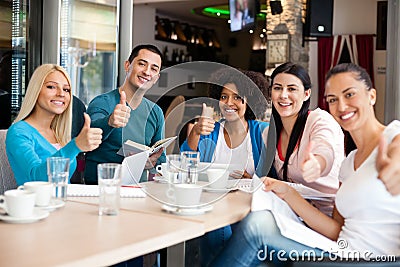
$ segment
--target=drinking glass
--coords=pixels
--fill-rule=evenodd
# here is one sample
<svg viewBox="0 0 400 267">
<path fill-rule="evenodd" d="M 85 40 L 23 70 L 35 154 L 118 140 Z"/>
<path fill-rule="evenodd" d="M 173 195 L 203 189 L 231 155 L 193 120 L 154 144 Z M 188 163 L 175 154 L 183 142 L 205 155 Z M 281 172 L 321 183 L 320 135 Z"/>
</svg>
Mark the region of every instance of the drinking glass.
<svg viewBox="0 0 400 267">
<path fill-rule="evenodd" d="M 66 202 L 67 196 L 67 190 L 69 174 L 70 161 L 69 158 L 57 157 L 49 157 L 47 160 L 47 170 L 49 182 L 53 184 L 53 198 L 61 200 Z"/>
<path fill-rule="evenodd" d="M 166 161 L 167 171 L 169 175 L 168 180 L 169 178 L 169 182 L 174 183 L 181 183 L 181 176 L 179 175 L 181 168 L 181 156 L 178 154 L 171 154 L 166 156 Z"/>
<path fill-rule="evenodd" d="M 120 197 L 121 175 L 121 164 L 113 163 L 105 163 L 101 164 L 98 164 L 97 168 L 98 174 L 99 196 L 99 215 L 118 215 L 120 206 Z"/>
<path fill-rule="evenodd" d="M 195 151 L 183 151 L 182 153 L 181 151 L 182 170 L 183 168 L 186 172 L 184 176 L 183 175 L 183 180 L 185 183 L 192 184 L 196 184 L 198 180 L 198 168 L 200 159 L 199 154 L 199 152 Z"/>
</svg>

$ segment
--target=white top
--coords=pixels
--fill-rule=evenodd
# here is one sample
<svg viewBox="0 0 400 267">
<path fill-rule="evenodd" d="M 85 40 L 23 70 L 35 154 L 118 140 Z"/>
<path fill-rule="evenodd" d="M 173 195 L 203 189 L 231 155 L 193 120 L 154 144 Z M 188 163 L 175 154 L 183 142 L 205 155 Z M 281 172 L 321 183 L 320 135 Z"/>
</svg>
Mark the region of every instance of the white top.
<svg viewBox="0 0 400 267">
<path fill-rule="evenodd" d="M 336 200 L 336 206 L 341 215 L 345 218 L 344 225 L 340 233 L 339 238 L 345 241 L 348 245 L 347 249 L 361 251 L 378 255 L 400 255 L 400 195 L 393 197 L 387 190 L 382 182 L 377 177 L 377 171 L 375 165 L 375 161 L 377 153 L 377 148 L 375 148 L 370 155 L 357 170 L 354 170 L 354 158 L 356 151 L 352 151 L 344 161 L 340 170 L 339 177 L 343 183 L 337 193 Z M 394 121 L 385 128 L 383 133 L 386 138 L 388 145 L 396 135 L 400 134 L 400 121 Z"/>
<path fill-rule="evenodd" d="M 51 145 L 56 148 L 58 150 L 59 150 L 63 147 L 59 144 L 61 143 L 55 143 Z"/>
<path fill-rule="evenodd" d="M 218 142 L 217 142 L 214 154 L 214 163 L 222 163 L 226 164 L 242 166 L 242 171 L 243 169 L 252 176 L 254 175 L 255 171 L 250 134 L 248 130 L 245 138 L 241 144 L 237 147 L 232 149 L 227 146 L 224 136 L 224 122 L 222 122 L 219 131 Z"/>
</svg>

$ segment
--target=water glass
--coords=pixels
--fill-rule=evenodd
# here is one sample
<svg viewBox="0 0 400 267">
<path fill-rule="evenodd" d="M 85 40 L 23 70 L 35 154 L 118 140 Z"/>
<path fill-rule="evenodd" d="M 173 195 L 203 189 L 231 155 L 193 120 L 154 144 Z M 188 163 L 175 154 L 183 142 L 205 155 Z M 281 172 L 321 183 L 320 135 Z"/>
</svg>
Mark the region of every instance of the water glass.
<svg viewBox="0 0 400 267">
<path fill-rule="evenodd" d="M 199 152 L 195 151 L 183 151 L 185 152 L 181 152 L 182 167 L 186 172 L 184 176 L 183 177 L 185 183 L 192 184 L 196 184 L 198 180 L 198 168 L 200 159 L 199 154 Z"/>
<path fill-rule="evenodd" d="M 181 156 L 178 154 L 171 154 L 166 156 L 166 160 L 167 170 L 169 174 L 169 181 L 172 183 L 181 183 L 181 176 L 179 175 L 181 168 Z"/>
<path fill-rule="evenodd" d="M 69 176 L 70 162 L 69 158 L 57 157 L 49 157 L 47 160 L 47 170 L 49 182 L 53 184 L 53 195 L 52 195 L 54 199 L 58 199 L 66 202 L 67 196 L 67 189 Z"/>
<path fill-rule="evenodd" d="M 120 207 L 120 197 L 121 175 L 121 164 L 113 163 L 105 163 L 101 164 L 98 164 L 97 168 L 98 174 L 99 196 L 99 215 L 118 215 Z"/>
</svg>

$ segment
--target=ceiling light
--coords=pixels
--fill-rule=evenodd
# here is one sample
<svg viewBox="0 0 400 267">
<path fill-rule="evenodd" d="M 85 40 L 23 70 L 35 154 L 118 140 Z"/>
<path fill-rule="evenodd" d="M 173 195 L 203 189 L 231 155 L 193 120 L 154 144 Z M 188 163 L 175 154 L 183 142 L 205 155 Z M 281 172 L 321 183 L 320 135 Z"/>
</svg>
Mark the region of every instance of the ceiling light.
<svg viewBox="0 0 400 267">
<path fill-rule="evenodd" d="M 192 13 L 209 17 L 228 19 L 230 18 L 229 5 L 214 5 L 216 6 L 200 7 L 191 10 Z M 257 16 L 258 19 L 265 20 L 266 18 L 266 14 L 264 13 L 258 13 Z M 267 10 L 266 5 L 264 4 L 262 5 L 261 6 L 261 10 Z"/>
</svg>

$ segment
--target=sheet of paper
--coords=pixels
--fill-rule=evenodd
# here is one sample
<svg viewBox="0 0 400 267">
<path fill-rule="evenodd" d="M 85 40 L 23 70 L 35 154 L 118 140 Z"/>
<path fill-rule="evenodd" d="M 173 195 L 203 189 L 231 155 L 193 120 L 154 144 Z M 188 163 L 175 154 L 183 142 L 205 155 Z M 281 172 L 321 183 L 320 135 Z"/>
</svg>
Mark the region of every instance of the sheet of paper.
<svg viewBox="0 0 400 267">
<path fill-rule="evenodd" d="M 328 201 L 330 201 L 335 198 L 335 194 L 330 194 L 324 193 L 299 183 L 288 183 L 290 182 L 286 183 L 298 191 L 301 196 L 306 199 L 319 199 L 323 200 L 324 199 Z"/>
<path fill-rule="evenodd" d="M 280 230 L 282 235 L 298 242 L 311 247 L 333 252 L 337 250 L 337 243 L 313 230 L 307 227 L 297 215 L 293 211 L 287 203 L 272 192 L 265 192 L 261 186 L 253 194 L 251 210 L 254 211 L 270 210 L 272 213 Z"/>
<path fill-rule="evenodd" d="M 149 155 L 149 151 L 143 151 L 143 152 L 132 155 L 124 158 L 123 162 L 122 163 L 121 184 L 123 185 L 127 185 L 138 184 L 145 166 L 147 160 Z"/>
<path fill-rule="evenodd" d="M 253 178 L 230 179 L 228 181 L 228 188 L 237 189 L 244 192 L 248 193 L 252 193 L 262 186 L 262 183 L 258 176 L 254 174 Z"/>
<path fill-rule="evenodd" d="M 99 190 L 98 185 L 93 185 L 73 184 L 69 184 L 68 187 L 67 191 L 67 195 L 71 197 L 98 197 L 99 195 Z M 121 187 L 120 189 L 120 193 L 121 197 L 146 197 L 146 194 L 143 188 L 131 188 Z"/>
</svg>

